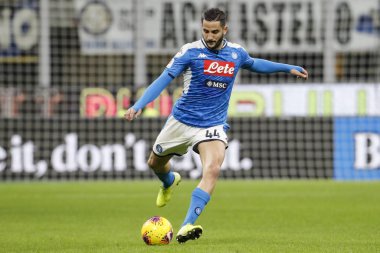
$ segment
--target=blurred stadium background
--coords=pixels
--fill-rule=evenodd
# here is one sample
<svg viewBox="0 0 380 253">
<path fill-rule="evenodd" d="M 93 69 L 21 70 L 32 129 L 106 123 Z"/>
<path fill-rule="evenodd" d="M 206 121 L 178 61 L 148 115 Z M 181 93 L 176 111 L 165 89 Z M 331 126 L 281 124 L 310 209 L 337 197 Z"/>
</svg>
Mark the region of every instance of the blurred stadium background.
<svg viewBox="0 0 380 253">
<path fill-rule="evenodd" d="M 285 74 L 261 75 L 241 70 L 236 82 L 229 111 L 230 143 L 222 174 L 222 178 L 269 178 L 380 179 L 380 0 L 324 0 L 312 1 L 300 0 L 238 1 L 132 0 L 3 0 L 0 6 L 0 181 L 20 180 L 135 179 L 154 177 L 145 164 L 153 142 L 170 111 L 172 104 L 181 95 L 182 79 L 176 79 L 160 97 L 145 109 L 143 117 L 132 123 L 123 120 L 124 111 L 142 94 L 145 87 L 157 77 L 182 45 L 200 38 L 200 17 L 203 9 L 216 6 L 226 10 L 229 16 L 228 40 L 241 44 L 252 56 L 302 66 L 311 73 L 308 81 L 299 81 Z M 185 156 L 175 160 L 173 165 L 184 177 L 199 178 L 201 170 L 198 157 L 190 152 Z"/>
</svg>

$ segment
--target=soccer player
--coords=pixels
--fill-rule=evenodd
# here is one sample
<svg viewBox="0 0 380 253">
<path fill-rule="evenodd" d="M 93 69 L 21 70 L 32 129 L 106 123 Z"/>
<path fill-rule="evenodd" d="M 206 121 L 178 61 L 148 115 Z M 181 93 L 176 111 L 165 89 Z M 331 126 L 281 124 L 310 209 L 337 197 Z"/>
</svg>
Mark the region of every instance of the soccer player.
<svg viewBox="0 0 380 253">
<path fill-rule="evenodd" d="M 200 155 L 203 169 L 202 178 L 192 194 L 189 208 L 182 226 L 176 236 L 177 241 L 181 243 L 199 238 L 203 232 L 203 228 L 195 222 L 209 201 L 217 181 L 228 143 L 226 132 L 229 128 L 227 121 L 227 111 L 234 80 L 240 68 L 259 73 L 267 73 L 284 72 L 289 73 L 299 78 L 308 79 L 308 73 L 303 67 L 273 62 L 262 59 L 250 57 L 242 46 L 226 41 L 225 36 L 228 30 L 225 13 L 216 7 L 204 12 L 201 19 L 202 25 L 202 39 L 185 45 L 180 50 L 168 64 L 162 73 L 146 90 L 142 96 L 125 114 L 125 118 L 130 121 L 138 117 L 145 106 L 159 96 L 163 89 L 168 86 L 171 81 L 182 73 L 184 74 L 184 86 L 183 93 L 173 107 L 172 113 L 155 141 L 148 162 L 149 166 L 163 183 L 159 190 L 156 202 L 157 207 L 164 207 L 171 198 L 172 193 L 181 180 L 180 174 L 171 170 L 169 162 L 173 155 L 184 155 L 190 147 Z"/>
</svg>

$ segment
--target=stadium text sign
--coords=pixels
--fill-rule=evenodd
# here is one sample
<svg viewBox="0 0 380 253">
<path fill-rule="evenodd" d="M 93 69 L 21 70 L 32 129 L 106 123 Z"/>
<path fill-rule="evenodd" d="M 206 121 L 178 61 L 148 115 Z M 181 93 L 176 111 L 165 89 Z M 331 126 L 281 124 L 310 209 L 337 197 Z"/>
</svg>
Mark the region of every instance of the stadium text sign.
<svg viewBox="0 0 380 253">
<path fill-rule="evenodd" d="M 86 143 L 80 144 L 78 133 L 69 133 L 64 136 L 64 142 L 50 150 L 50 164 L 51 170 L 57 173 L 74 173 L 79 172 L 86 173 L 103 172 L 101 173 L 120 172 L 124 172 L 129 168 L 139 172 L 145 172 L 149 171 L 146 161 L 150 147 L 145 139 L 137 139 L 133 133 L 129 133 L 125 135 L 123 143 L 117 143 L 100 145 L 96 145 L 92 143 Z M 29 174 L 38 177 L 43 177 L 48 173 L 49 161 L 45 160 L 35 161 L 36 154 L 39 153 L 38 147 L 30 140 L 23 142 L 21 135 L 12 135 L 10 141 L 10 147 L 8 151 L 4 148 L 0 146 L 0 173 L 8 170 L 12 173 L 17 174 Z M 237 140 L 231 140 L 226 155 L 225 161 L 222 166 L 222 170 L 251 170 L 253 162 L 250 158 L 240 158 L 240 142 Z M 180 171 L 182 170 L 189 171 L 191 178 L 199 178 L 202 174 L 202 169 L 201 162 L 198 155 L 191 151 L 182 157 L 174 159 L 172 165 L 174 169 Z M 127 159 L 128 156 L 133 158 L 132 164 L 128 164 Z"/>
<path fill-rule="evenodd" d="M 316 84 L 310 85 L 288 84 L 286 85 L 239 85 L 234 88 L 230 103 L 229 114 L 235 116 L 264 116 L 268 117 L 279 116 L 307 116 L 311 117 L 318 116 L 380 116 L 380 86 L 372 84 Z"/>
<path fill-rule="evenodd" d="M 354 139 L 355 137 L 355 161 L 354 168 L 360 170 L 369 170 L 380 169 L 380 134 L 372 133 L 356 133 Z"/>
<path fill-rule="evenodd" d="M 380 7 L 377 0 L 366 0 L 364 5 L 361 1 L 351 0 L 334 1 L 328 5 L 331 13 L 326 14 L 323 5 L 324 1 L 305 1 L 301 0 L 287 1 L 268 0 L 264 1 L 252 1 L 244 0 L 232 1 L 202 0 L 197 1 L 177 0 L 144 1 L 144 29 L 140 32 L 144 34 L 147 53 L 175 52 L 184 44 L 197 40 L 201 38 L 201 29 L 200 18 L 203 10 L 217 5 L 231 14 L 229 21 L 230 30 L 228 36 L 233 42 L 240 43 L 250 52 L 263 51 L 269 52 L 290 51 L 294 52 L 303 51 L 321 52 L 323 48 L 324 38 L 331 37 L 336 51 L 373 49 L 378 47 L 378 30 L 380 29 L 377 14 Z M 89 54 L 120 53 L 133 53 L 136 33 L 136 20 L 133 19 L 134 7 L 132 0 L 106 0 L 102 1 L 76 0 L 76 8 L 81 21 L 80 32 L 82 51 Z M 91 20 L 91 18 L 97 17 L 101 13 L 102 19 Z M 325 27 L 333 27 L 333 32 L 323 28 Z M 331 16 L 335 18 L 331 21 L 327 18 Z M 336 22 L 331 24 L 326 22 Z"/>
<path fill-rule="evenodd" d="M 371 180 L 380 179 L 380 117 L 366 117 L 360 118 L 350 117 L 334 118 L 334 175 L 335 179 L 344 180 L 348 179 L 349 180 L 364 179 Z"/>
<path fill-rule="evenodd" d="M 123 118 L 126 111 L 131 103 L 132 94 L 129 88 L 119 88 L 114 96 L 109 90 L 102 88 L 84 88 L 81 93 L 80 102 L 80 113 L 82 117 L 89 118 L 94 118 L 105 117 L 109 118 L 116 117 Z M 182 92 L 182 88 L 177 88 L 174 92 L 172 97 L 165 89 L 156 100 L 148 104 L 144 110 L 143 116 L 148 117 L 156 117 L 161 116 L 166 117 L 170 115 L 173 102 L 176 101 Z M 142 95 L 146 88 L 142 88 L 137 91 L 136 96 L 138 98 Z"/>
<path fill-rule="evenodd" d="M 32 141 L 28 141 L 22 144 L 22 137 L 18 135 L 15 135 L 10 138 L 11 147 L 8 154 L 4 148 L 0 146 L 0 172 L 4 171 L 7 167 L 7 161 L 8 155 L 10 158 L 10 170 L 14 173 L 32 173 L 38 177 L 42 176 L 46 173 L 48 165 L 46 161 L 42 161 L 35 162 L 34 155 L 36 151 L 36 148 Z"/>
<path fill-rule="evenodd" d="M 38 44 L 39 39 L 40 21 L 39 23 L 38 10 L 26 6 L 21 8 L 0 8 L 0 29 L 1 33 L 0 40 L 0 55 L 3 57 L 12 57 L 21 55 L 21 54 L 29 51 Z"/>
<path fill-rule="evenodd" d="M 308 116 L 312 117 L 319 116 L 373 116 L 380 115 L 380 87 L 372 84 L 344 84 L 330 85 L 326 84 L 300 85 L 295 84 L 281 85 L 247 85 L 235 85 L 230 101 L 229 114 L 230 117 L 255 117 Z M 125 112 L 131 103 L 132 97 L 132 92 L 126 88 L 121 88 L 114 94 L 110 91 L 104 88 L 95 88 L 91 87 L 82 89 L 80 102 L 81 116 L 85 118 L 120 117 L 124 117 Z M 166 90 L 154 101 L 147 105 L 143 114 L 144 117 L 167 117 L 171 112 L 172 104 L 182 95 L 182 88 L 178 87 L 171 94 Z M 141 96 L 146 88 L 141 88 L 136 92 L 135 100 Z"/>
</svg>

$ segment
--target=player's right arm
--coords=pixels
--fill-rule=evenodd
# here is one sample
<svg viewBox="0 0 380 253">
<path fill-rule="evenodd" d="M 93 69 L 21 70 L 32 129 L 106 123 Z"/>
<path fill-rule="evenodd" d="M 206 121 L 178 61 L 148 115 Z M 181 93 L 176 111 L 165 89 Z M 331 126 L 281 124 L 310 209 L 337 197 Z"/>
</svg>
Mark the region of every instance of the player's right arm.
<svg viewBox="0 0 380 253">
<path fill-rule="evenodd" d="M 167 87 L 174 78 L 181 74 L 183 70 L 187 67 L 190 62 L 189 51 L 188 53 L 189 44 L 185 44 L 181 49 L 173 58 L 166 67 L 166 68 L 163 72 L 145 91 L 140 99 L 130 108 L 126 111 L 125 115 L 125 119 L 131 121 L 138 117 L 142 113 L 142 109 L 149 103 L 158 97 L 163 90 Z"/>
<path fill-rule="evenodd" d="M 143 108 L 149 103 L 158 97 L 163 90 L 168 86 L 173 79 L 172 75 L 170 75 L 167 69 L 163 71 L 163 72 L 145 91 L 142 96 L 132 107 L 127 110 L 125 114 L 125 118 L 130 121 L 131 121 L 138 117 L 141 113 Z"/>
</svg>

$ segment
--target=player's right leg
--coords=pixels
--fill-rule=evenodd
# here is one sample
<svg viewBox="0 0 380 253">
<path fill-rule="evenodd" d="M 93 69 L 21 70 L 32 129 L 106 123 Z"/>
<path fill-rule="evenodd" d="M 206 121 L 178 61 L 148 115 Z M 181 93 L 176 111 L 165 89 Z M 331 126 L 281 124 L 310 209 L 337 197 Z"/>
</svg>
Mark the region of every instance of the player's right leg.
<svg viewBox="0 0 380 253">
<path fill-rule="evenodd" d="M 173 190 L 177 187 L 181 180 L 181 177 L 179 173 L 170 171 L 170 165 L 169 161 L 173 155 L 162 156 L 158 156 L 152 151 L 148 160 L 148 165 L 155 173 L 158 177 L 164 184 L 160 187 L 156 201 L 156 205 L 159 207 L 163 207 L 170 201 L 172 194 Z"/>
<path fill-rule="evenodd" d="M 156 204 L 159 208 L 165 206 L 170 199 L 173 191 L 181 180 L 180 174 L 175 172 L 170 172 L 170 164 L 169 162 L 173 155 L 177 155 L 180 156 L 186 153 L 190 144 L 189 137 L 186 136 L 192 128 L 181 123 L 172 116 L 168 118 L 168 120 L 158 136 L 153 146 L 151 154 L 148 161 L 148 164 L 163 183 L 163 184 L 160 188 L 157 198 Z"/>
</svg>

